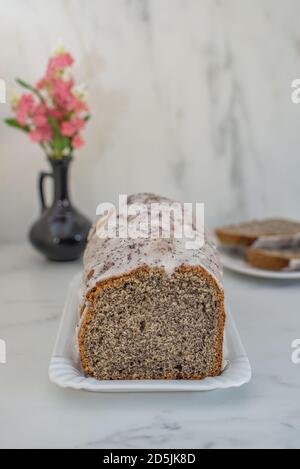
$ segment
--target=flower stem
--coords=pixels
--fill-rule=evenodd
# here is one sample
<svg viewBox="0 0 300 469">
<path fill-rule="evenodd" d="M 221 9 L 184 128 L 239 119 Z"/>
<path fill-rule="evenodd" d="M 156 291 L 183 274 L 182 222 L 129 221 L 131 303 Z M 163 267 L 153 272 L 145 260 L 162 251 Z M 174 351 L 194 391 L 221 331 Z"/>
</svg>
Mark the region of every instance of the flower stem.
<svg viewBox="0 0 300 469">
<path fill-rule="evenodd" d="M 41 93 L 35 88 L 33 86 L 18 78 L 17 77 L 16 81 L 19 85 L 27 89 L 37 96 L 43 104 L 45 104 L 45 100 Z"/>
</svg>

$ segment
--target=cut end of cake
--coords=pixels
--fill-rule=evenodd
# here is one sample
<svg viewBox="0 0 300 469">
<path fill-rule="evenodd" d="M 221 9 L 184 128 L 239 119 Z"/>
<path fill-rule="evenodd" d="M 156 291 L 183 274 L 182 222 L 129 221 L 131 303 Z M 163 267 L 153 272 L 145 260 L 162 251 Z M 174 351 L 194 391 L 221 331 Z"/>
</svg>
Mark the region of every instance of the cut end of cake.
<svg viewBox="0 0 300 469">
<path fill-rule="evenodd" d="M 222 369 L 223 349 L 223 338 L 225 318 L 223 292 L 213 277 L 200 267 L 181 266 L 170 278 L 163 268 L 139 268 L 128 275 L 102 282 L 89 292 L 87 305 L 79 334 L 79 344 L 82 367 L 87 374 L 99 380 L 156 379 L 202 379 L 206 377 L 219 375 Z"/>
</svg>

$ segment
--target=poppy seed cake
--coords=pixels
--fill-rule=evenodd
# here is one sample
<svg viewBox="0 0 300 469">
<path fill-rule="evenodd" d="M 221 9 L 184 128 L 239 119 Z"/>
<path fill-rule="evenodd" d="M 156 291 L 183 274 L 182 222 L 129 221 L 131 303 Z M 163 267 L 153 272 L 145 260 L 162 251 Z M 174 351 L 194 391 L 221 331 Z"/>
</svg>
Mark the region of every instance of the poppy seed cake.
<svg viewBox="0 0 300 469">
<path fill-rule="evenodd" d="M 257 241 L 262 238 L 265 240 L 276 238 L 282 241 L 296 239 L 300 236 L 300 223 L 298 222 L 286 219 L 264 219 L 260 220 L 254 220 L 249 222 L 222 227 L 216 229 L 216 235 L 223 246 L 235 246 L 250 247 Z"/>
<path fill-rule="evenodd" d="M 206 231 L 204 247 L 197 249 L 186 249 L 183 239 L 155 237 L 134 239 L 130 238 L 111 238 L 101 239 L 97 233 L 97 226 L 104 221 L 100 219 L 91 231 L 84 258 L 84 282 L 81 308 L 81 319 L 78 331 L 78 338 L 81 364 L 86 374 L 100 380 L 165 379 L 202 379 L 206 377 L 220 375 L 222 368 L 225 315 L 221 268 L 215 246 Z M 128 204 L 142 203 L 149 211 L 153 203 L 172 203 L 172 201 L 150 194 L 139 194 L 128 199 Z M 127 217 L 128 226 L 140 223 L 142 214 Z"/>
<path fill-rule="evenodd" d="M 251 266 L 262 269 L 279 271 L 286 270 L 300 270 L 300 235 L 282 239 L 277 237 L 269 238 L 262 238 L 255 242 L 251 248 L 246 252 L 246 259 Z"/>
</svg>

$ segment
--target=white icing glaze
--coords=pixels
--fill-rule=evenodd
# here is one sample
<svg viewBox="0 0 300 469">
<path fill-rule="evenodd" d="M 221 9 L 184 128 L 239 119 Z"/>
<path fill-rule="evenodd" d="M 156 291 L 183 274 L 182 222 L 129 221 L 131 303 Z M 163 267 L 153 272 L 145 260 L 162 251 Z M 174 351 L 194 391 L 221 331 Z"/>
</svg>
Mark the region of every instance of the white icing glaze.
<svg viewBox="0 0 300 469">
<path fill-rule="evenodd" d="M 108 214 L 101 217 L 92 229 L 89 236 L 89 240 L 84 257 L 84 275 L 83 302 L 85 302 L 86 294 L 100 282 L 112 278 L 118 277 L 129 273 L 139 267 L 146 266 L 154 268 L 161 267 L 171 276 L 177 268 L 183 265 L 190 266 L 201 266 L 212 275 L 222 290 L 222 268 L 216 246 L 207 230 L 203 227 L 196 233 L 201 237 L 205 231 L 205 241 L 203 247 L 195 249 L 186 249 L 187 238 L 178 239 L 171 235 L 167 240 L 162 235 L 169 227 L 161 226 L 160 236 L 158 229 L 150 238 L 146 237 L 122 239 L 118 237 L 101 239 L 98 234 L 111 217 L 118 216 L 121 220 L 123 216 L 122 210 L 117 212 L 112 209 Z M 171 200 L 151 194 L 138 194 L 128 198 L 128 204 L 142 204 L 146 205 L 146 210 L 126 218 L 129 233 L 139 225 L 141 234 L 147 235 L 144 224 L 150 212 L 151 204 L 156 203 L 174 204 Z M 194 228 L 192 221 L 189 226 L 184 228 Z"/>
<path fill-rule="evenodd" d="M 251 247 L 258 249 L 287 249 L 300 248 L 300 234 L 296 234 L 291 236 L 284 236 L 280 235 L 276 236 L 267 236 L 258 238 L 255 242 Z"/>
<path fill-rule="evenodd" d="M 289 261 L 289 266 L 284 270 L 287 271 L 295 271 L 300 270 L 300 260 L 299 258 L 297 259 L 293 259 Z"/>
</svg>

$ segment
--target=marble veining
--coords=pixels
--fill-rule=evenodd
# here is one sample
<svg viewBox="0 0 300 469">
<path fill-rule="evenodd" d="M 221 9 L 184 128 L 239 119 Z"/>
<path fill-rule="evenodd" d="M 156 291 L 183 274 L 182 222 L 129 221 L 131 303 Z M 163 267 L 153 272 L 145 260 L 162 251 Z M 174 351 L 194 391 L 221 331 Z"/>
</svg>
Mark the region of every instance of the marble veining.
<svg viewBox="0 0 300 469">
<path fill-rule="evenodd" d="M 300 133 L 298 128 L 300 107 L 292 104 L 290 98 L 292 80 L 299 77 L 299 22 L 300 4 L 295 0 L 263 0 L 242 1 L 238 0 L 127 0 L 87 2 L 80 0 L 55 0 L 43 6 L 39 0 L 0 0 L 2 22 L 0 40 L 6 46 L 1 52 L 1 78 L 6 80 L 9 93 L 14 87 L 14 76 L 21 76 L 32 82 L 43 73 L 47 56 L 61 38 L 77 59 L 76 77 L 88 83 L 93 117 L 85 136 L 88 145 L 79 154 L 73 167 L 72 192 L 75 203 L 94 219 L 97 203 L 104 201 L 116 202 L 119 193 L 153 192 L 186 201 L 207 203 L 207 222 L 213 225 L 263 215 L 279 215 L 298 216 L 299 185 L 298 181 Z M 10 200 L 10 209 L 0 204 L 1 240 L 24 240 L 27 229 L 37 214 L 36 175 L 39 170 L 46 169 L 46 162 L 39 148 L 31 146 L 24 136 L 2 125 L 1 129 L 0 200 Z M 0 104 L 0 119 L 9 115 L 9 105 Z"/>
</svg>

